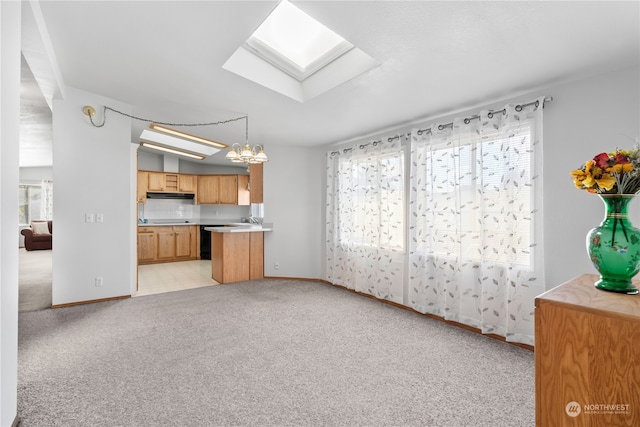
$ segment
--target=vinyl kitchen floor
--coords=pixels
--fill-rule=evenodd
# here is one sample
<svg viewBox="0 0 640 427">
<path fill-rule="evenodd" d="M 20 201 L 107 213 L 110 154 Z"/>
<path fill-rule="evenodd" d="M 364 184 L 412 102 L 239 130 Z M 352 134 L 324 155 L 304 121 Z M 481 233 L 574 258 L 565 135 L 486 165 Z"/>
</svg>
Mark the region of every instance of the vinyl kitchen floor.
<svg viewBox="0 0 640 427">
<path fill-rule="evenodd" d="M 142 265 L 138 266 L 138 291 L 136 296 L 142 296 L 188 289 L 217 285 L 218 283 L 211 278 L 211 260 L 195 260 L 193 261 L 186 261 L 156 264 Z"/>
</svg>

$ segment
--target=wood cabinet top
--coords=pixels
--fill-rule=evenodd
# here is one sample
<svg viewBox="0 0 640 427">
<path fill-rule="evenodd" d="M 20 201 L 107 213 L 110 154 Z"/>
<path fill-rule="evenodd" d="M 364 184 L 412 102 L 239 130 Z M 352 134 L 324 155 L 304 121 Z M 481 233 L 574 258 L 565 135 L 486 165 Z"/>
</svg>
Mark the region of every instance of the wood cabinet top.
<svg viewBox="0 0 640 427">
<path fill-rule="evenodd" d="M 584 274 L 573 279 L 536 297 L 535 302 L 535 307 L 540 307 L 541 304 L 546 303 L 561 305 L 571 309 L 619 318 L 631 319 L 636 321 L 640 321 L 640 294 L 636 295 L 628 295 L 605 291 L 595 288 L 594 284 L 600 277 L 595 274 Z"/>
</svg>

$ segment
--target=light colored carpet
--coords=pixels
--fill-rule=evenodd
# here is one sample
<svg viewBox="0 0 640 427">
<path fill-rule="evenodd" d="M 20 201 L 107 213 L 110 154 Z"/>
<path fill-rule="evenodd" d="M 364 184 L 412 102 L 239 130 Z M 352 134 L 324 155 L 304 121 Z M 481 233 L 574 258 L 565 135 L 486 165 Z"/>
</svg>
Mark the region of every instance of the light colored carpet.
<svg viewBox="0 0 640 427">
<path fill-rule="evenodd" d="M 19 312 L 27 311 L 40 310 L 51 307 L 52 303 L 52 250 L 45 250 L 27 251 L 23 248 L 19 248 L 19 274 L 18 278 L 19 288 Z"/>
<path fill-rule="evenodd" d="M 19 328 L 18 411 L 22 427 L 41 426 L 459 426 L 534 426 L 534 353 L 319 282 L 265 280 L 216 286 L 87 305 L 20 313 Z"/>
</svg>

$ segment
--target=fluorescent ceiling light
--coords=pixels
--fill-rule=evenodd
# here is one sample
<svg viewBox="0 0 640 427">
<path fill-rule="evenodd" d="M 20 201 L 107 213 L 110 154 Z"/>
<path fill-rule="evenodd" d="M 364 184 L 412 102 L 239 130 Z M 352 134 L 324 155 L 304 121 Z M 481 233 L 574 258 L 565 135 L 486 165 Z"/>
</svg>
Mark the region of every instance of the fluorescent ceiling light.
<svg viewBox="0 0 640 427">
<path fill-rule="evenodd" d="M 304 12 L 287 1 L 283 0 L 271 13 L 246 42 L 246 46 L 252 51 L 279 68 L 301 81 L 314 73 L 327 64 L 353 48 L 352 44 Z"/>
<path fill-rule="evenodd" d="M 228 147 L 228 145 L 209 139 L 201 137 L 184 132 L 166 127 L 161 125 L 155 124 L 151 124 L 150 127 L 151 129 L 169 134 L 175 136 L 191 140 L 223 149 Z"/>
<path fill-rule="evenodd" d="M 158 145 L 180 150 L 205 156 L 210 156 L 221 151 L 221 149 L 210 145 L 205 145 L 180 138 L 164 133 L 157 132 L 149 129 L 144 129 L 139 138 L 143 141 L 154 143 Z"/>
<path fill-rule="evenodd" d="M 180 155 L 201 160 L 205 158 L 204 156 L 190 153 L 173 148 L 166 147 L 154 144 L 148 142 L 142 141 L 140 145 L 144 147 L 150 148 L 171 153 Z"/>
</svg>

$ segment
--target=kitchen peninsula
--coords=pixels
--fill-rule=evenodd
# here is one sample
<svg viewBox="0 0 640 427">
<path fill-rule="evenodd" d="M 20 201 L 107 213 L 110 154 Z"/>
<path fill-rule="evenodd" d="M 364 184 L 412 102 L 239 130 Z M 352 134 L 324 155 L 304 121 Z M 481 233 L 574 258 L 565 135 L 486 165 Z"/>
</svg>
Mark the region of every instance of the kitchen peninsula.
<svg viewBox="0 0 640 427">
<path fill-rule="evenodd" d="M 211 262 L 212 278 L 219 283 L 223 284 L 264 278 L 264 233 L 274 230 L 271 225 L 242 224 L 225 227 L 206 227 L 205 230 L 211 232 Z"/>
</svg>

